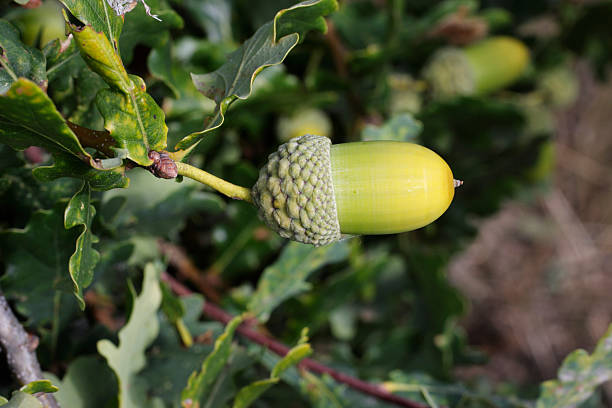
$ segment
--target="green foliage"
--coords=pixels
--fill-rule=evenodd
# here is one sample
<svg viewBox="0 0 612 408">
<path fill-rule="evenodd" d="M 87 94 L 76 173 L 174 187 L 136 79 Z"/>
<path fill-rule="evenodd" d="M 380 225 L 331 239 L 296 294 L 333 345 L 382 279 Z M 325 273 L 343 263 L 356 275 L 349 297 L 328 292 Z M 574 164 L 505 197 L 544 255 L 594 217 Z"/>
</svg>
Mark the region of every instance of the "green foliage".
<svg viewBox="0 0 612 408">
<path fill-rule="evenodd" d="M 57 387 L 51 384 L 50 380 L 38 380 L 29 383 L 21 387 L 19 391 L 24 392 L 29 394 L 42 393 L 52 393 L 58 391 Z"/>
<path fill-rule="evenodd" d="M 544 382 L 541 387 L 541 393 L 536 403 L 536 408 L 564 407 L 577 406 L 588 399 L 598 386 L 612 379 L 612 325 L 598 342 L 596 348 L 590 356 L 585 350 L 576 350 L 566 357 L 558 371 L 558 379 Z"/>
<path fill-rule="evenodd" d="M 96 168 L 101 166 L 84 150 L 75 134 L 69 128 L 49 97 L 33 82 L 26 79 L 17 79 L 4 95 L 0 95 L 0 122 L 2 126 L 0 130 L 0 141 L 16 149 L 22 150 L 27 147 L 33 145 L 43 147 L 53 153 L 66 153 L 85 161 Z"/>
<path fill-rule="evenodd" d="M 43 406 L 39 400 L 28 393 L 18 391 L 14 393 L 9 401 L 0 405 L 6 408 L 42 408 Z"/>
<path fill-rule="evenodd" d="M 30 79 L 39 86 L 46 86 L 46 73 L 44 67 L 44 56 L 40 50 L 26 46 L 20 42 L 18 31 L 8 22 L 4 20 L 0 20 L 0 48 L 2 52 L 0 59 L 2 70 L 0 70 L 0 94 L 4 94 L 14 82 L 19 78 L 25 78 Z"/>
<path fill-rule="evenodd" d="M 146 91 L 146 87 L 141 78 L 128 75 L 118 54 L 109 40 L 103 33 L 96 32 L 90 25 L 82 28 L 69 24 L 72 33 L 86 62 L 90 68 L 104 79 L 111 88 L 107 89 L 101 89 L 96 96 L 96 105 L 105 120 L 104 125 L 116 142 L 119 148 L 127 149 L 129 158 L 142 165 L 147 165 L 152 162 L 147 155 L 149 150 L 160 150 L 165 148 L 167 128 L 164 119 L 164 113 Z"/>
<path fill-rule="evenodd" d="M 257 316 L 260 321 L 267 321 L 272 310 L 285 300 L 309 289 L 310 285 L 306 281 L 310 274 L 326 264 L 342 261 L 348 254 L 346 242 L 338 242 L 327 246 L 315 248 L 309 245 L 292 242 L 286 246 L 283 252 L 275 264 L 269 266 L 264 272 L 259 281 L 258 286 L 248 305 L 248 310 Z"/>
<path fill-rule="evenodd" d="M 110 400 L 115 398 L 117 393 L 117 382 L 111 369 L 98 356 L 83 356 L 73 361 L 69 366 L 66 373 L 61 381 L 56 379 L 52 381 L 60 390 L 54 395 L 61 406 L 76 408 L 102 408 L 108 406 Z"/>
<path fill-rule="evenodd" d="M 76 249 L 70 258 L 69 263 L 69 271 L 73 282 L 75 294 L 82 310 L 86 307 L 82 294 L 82 290 L 90 284 L 93 278 L 93 270 L 100 258 L 100 253 L 93 248 L 93 244 L 98 242 L 98 238 L 92 234 L 91 229 L 92 220 L 95 215 L 95 208 L 91 203 L 91 192 L 89 184 L 84 183 L 80 190 L 73 196 L 65 210 L 64 223 L 66 229 L 70 229 L 80 225 L 84 226 L 76 242 Z"/>
<path fill-rule="evenodd" d="M 133 301 L 132 311 L 128 323 L 119 331 L 119 346 L 114 345 L 111 341 L 105 339 L 98 342 L 97 347 L 100 354 L 105 357 L 109 365 L 115 372 L 119 385 L 119 407 L 123 408 L 143 406 L 145 395 L 143 387 L 138 381 L 136 375 L 146 364 L 145 350 L 153 341 L 157 337 L 159 326 L 156 314 L 161 302 L 162 295 L 159 285 L 159 266 L 147 264 L 144 271 L 144 277 L 142 291 Z"/>
<path fill-rule="evenodd" d="M 289 0 L 147 0 L 155 21 L 140 2 L 119 17 L 106 0 L 60 0 L 70 38 L 43 43 L 46 20 L 35 25 L 20 0 L 0 7 L 0 287 L 28 331 L 41 338 L 37 353 L 62 407 L 80 408 L 201 406 L 209 408 L 265 406 L 386 408 L 392 406 L 329 377 L 308 371 L 298 364 L 308 356 L 340 372 L 378 385 L 380 389 L 432 407 L 526 407 L 599 406 L 594 389 L 610 378 L 609 330 L 591 356 L 580 350 L 570 354 L 559 371 L 559 379 L 543 383 L 537 402 L 531 386 L 460 380 L 455 375 L 486 360 L 484 353 L 472 348 L 461 322 L 470 302 L 447 280 L 447 264 L 476 236 L 478 219 L 494 215 L 503 202 L 519 197 L 534 197 L 535 187 L 550 182 L 554 166 L 543 166 L 541 160 L 556 156 L 551 135 L 555 110 L 572 102 L 578 90 L 572 68 L 574 56 L 587 57 L 603 75 L 609 62 L 609 22 L 612 10 L 608 3 L 538 2 L 498 2 L 495 9 L 473 0 L 361 1 L 309 0 L 295 5 Z M 241 186 L 252 186 L 267 155 L 276 149 L 276 129 L 283 115 L 302 115 L 305 109 L 318 109 L 331 119 L 335 142 L 388 139 L 422 143 L 440 154 L 465 185 L 456 191 L 451 208 L 433 225 L 406 234 L 349 238 L 321 249 L 285 241 L 264 226 L 249 203 L 230 201 L 191 180 L 160 180 L 147 171 L 150 150 L 181 149 L 169 154 Z M 483 23 L 490 33 L 518 36 L 530 47 L 531 69 L 514 87 L 482 97 L 436 100 L 421 71 L 432 54 Z M 243 335 L 240 326 L 295 346 L 282 358 Z M 561 29 L 545 38 L 526 33 L 523 22 L 537 13 L 548 17 Z M 19 390 L 3 406 L 40 407 L 38 400 Z M 178 296 L 165 279 L 174 278 L 207 295 Z M 4 396 L 18 388 L 6 369 L 1 381 Z M 49 382 L 26 385 L 29 392 L 52 392 Z"/>
<path fill-rule="evenodd" d="M 225 112 L 229 106 L 236 98 L 245 99 L 251 94 L 253 81 L 258 72 L 268 66 L 280 64 L 305 34 L 309 30 L 326 31 L 326 24 L 323 16 L 338 8 L 335 0 L 308 0 L 292 7 L 278 12 L 272 21 L 264 25 L 236 51 L 229 55 L 227 63 L 212 73 L 196 75 L 192 74 L 193 81 L 198 89 L 206 96 L 216 102 L 216 113 L 210 120 L 205 129 L 187 136 L 177 144 L 176 149 L 186 149 L 201 140 L 203 134 L 217 128 L 223 124 Z"/>
<path fill-rule="evenodd" d="M 306 341 L 308 340 L 306 336 L 307 330 L 305 329 L 297 345 L 288 351 L 286 355 L 275 364 L 271 371 L 270 378 L 256 381 L 239 390 L 234 401 L 233 408 L 247 408 L 267 390 L 279 381 L 282 374 L 291 367 L 296 365 L 302 360 L 312 353 L 312 348 Z"/>
<path fill-rule="evenodd" d="M 187 385 L 181 394 L 181 402 L 183 406 L 192 407 L 196 408 L 200 406 L 200 401 L 208 391 L 229 359 L 230 355 L 233 337 L 235 330 L 242 322 L 243 318 L 239 316 L 230 321 L 227 325 L 224 333 L 217 338 L 213 351 L 205 359 L 199 372 L 194 372 L 189 378 Z"/>
<path fill-rule="evenodd" d="M 73 287 L 69 282 L 68 266 L 69 260 L 74 251 L 74 244 L 77 238 L 78 232 L 74 230 L 68 231 L 64 230 L 64 218 L 61 204 L 56 206 L 51 210 L 40 211 L 33 214 L 26 228 L 3 231 L 0 235 L 0 239 L 8 255 L 4 262 L 10 266 L 9 271 L 2 278 L 2 286 L 4 291 L 9 297 L 19 299 L 17 306 L 18 311 L 29 318 L 31 324 L 47 324 L 54 320 L 54 314 L 59 312 L 56 298 L 57 294 L 56 290 L 70 291 Z"/>
</svg>

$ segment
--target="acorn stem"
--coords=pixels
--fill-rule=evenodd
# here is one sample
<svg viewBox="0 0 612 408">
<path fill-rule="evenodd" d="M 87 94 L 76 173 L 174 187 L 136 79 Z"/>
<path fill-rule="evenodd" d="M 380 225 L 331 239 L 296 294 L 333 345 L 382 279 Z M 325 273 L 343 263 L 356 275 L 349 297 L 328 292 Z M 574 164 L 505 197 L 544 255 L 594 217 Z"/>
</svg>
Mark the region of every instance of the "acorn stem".
<svg viewBox="0 0 612 408">
<path fill-rule="evenodd" d="M 198 168 L 182 162 L 176 162 L 178 174 L 192 179 L 204 184 L 231 198 L 245 201 L 253 204 L 250 189 L 236 185 L 224 180 Z"/>
</svg>

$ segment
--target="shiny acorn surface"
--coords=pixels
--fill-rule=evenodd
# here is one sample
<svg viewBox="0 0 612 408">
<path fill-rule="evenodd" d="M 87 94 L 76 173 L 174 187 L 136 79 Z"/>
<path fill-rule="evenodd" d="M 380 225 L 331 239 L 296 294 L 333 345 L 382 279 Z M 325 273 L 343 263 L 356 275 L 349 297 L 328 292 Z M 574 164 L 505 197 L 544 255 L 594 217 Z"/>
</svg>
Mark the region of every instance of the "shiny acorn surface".
<svg viewBox="0 0 612 408">
<path fill-rule="evenodd" d="M 380 234 L 397 233 L 417 229 L 434 221 L 442 215 L 449 206 L 454 196 L 455 184 L 451 170 L 445 161 L 431 150 L 417 144 L 391 141 L 373 141 L 331 145 L 331 155 L 332 175 L 336 205 L 341 232 L 345 234 Z"/>
</svg>

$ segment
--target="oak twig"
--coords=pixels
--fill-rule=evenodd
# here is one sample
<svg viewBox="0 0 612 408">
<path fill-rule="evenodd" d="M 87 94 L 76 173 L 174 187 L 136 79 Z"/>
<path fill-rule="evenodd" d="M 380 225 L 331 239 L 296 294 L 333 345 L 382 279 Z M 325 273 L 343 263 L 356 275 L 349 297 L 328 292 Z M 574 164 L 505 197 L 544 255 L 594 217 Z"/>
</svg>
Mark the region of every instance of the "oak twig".
<svg viewBox="0 0 612 408">
<path fill-rule="evenodd" d="M 38 344 L 38 339 L 34 336 L 28 334 L 21 325 L 10 308 L 4 295 L 0 291 L 0 342 L 6 354 L 8 363 L 13 373 L 20 384 L 24 385 L 33 381 L 44 379 L 35 351 Z M 53 395 L 49 394 L 44 394 L 36 396 L 46 408 L 59 408 L 59 405 Z"/>
<path fill-rule="evenodd" d="M 205 171 L 182 162 L 177 161 L 176 164 L 178 170 L 178 174 L 195 180 L 208 186 L 233 199 L 243 200 L 252 204 L 252 197 L 249 189 L 244 187 L 238 186 L 228 182 Z"/>
<path fill-rule="evenodd" d="M 306 358 L 298 366 L 304 369 L 321 374 L 328 374 L 337 381 L 345 384 L 352 388 L 376 398 L 402 407 L 413 408 L 426 408 L 421 404 L 391 393 L 379 386 L 366 382 L 354 377 L 341 373 L 314 360 Z M 252 341 L 265 347 L 279 356 L 285 356 L 290 349 L 289 347 L 267 336 L 260 333 L 249 327 L 248 323 L 244 323 L 236 329 L 242 335 Z M 204 303 L 203 313 L 210 318 L 220 322 L 226 324 L 234 317 L 223 309 L 209 301 Z M 194 293 L 167 273 L 163 273 L 162 278 L 178 296 L 185 296 Z"/>
</svg>

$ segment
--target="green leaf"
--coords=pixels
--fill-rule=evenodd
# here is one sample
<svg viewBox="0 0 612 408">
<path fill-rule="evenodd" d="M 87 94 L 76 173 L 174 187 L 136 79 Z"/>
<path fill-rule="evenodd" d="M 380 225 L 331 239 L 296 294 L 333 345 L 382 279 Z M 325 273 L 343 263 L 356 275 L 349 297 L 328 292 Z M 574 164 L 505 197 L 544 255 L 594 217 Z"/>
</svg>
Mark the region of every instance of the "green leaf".
<svg viewBox="0 0 612 408">
<path fill-rule="evenodd" d="M 249 39 L 238 49 L 229 55 L 226 63 L 214 72 L 198 75 L 192 74 L 193 81 L 197 88 L 206 96 L 215 101 L 217 106 L 215 116 L 211 117 L 205 129 L 188 135 L 176 145 L 176 149 L 185 149 L 199 142 L 205 133 L 215 129 L 223 124 L 225 112 L 230 104 L 236 99 L 247 99 L 251 93 L 254 78 L 265 67 L 281 63 L 288 54 L 309 30 L 315 29 L 321 31 L 325 31 L 326 27 L 323 17 L 338 8 L 336 0 L 309 0 L 278 12 L 272 21 L 259 28 L 253 36 Z"/>
<path fill-rule="evenodd" d="M 298 342 L 298 344 L 288 351 L 286 355 L 275 364 L 270 374 L 270 378 L 254 382 L 240 389 L 234 400 L 233 408 L 247 408 L 268 389 L 279 381 L 282 374 L 288 369 L 297 365 L 302 360 L 312 353 L 312 349 L 310 345 L 306 343 L 307 339 L 306 334 L 308 329 L 304 329 L 302 337 Z"/>
<path fill-rule="evenodd" d="M 148 154 L 149 150 L 163 150 L 166 146 L 167 127 L 165 123 L 165 114 L 146 91 L 145 85 L 141 78 L 128 75 L 119 56 L 115 51 L 104 34 L 94 31 L 89 25 L 82 28 L 69 24 L 70 29 L 76 40 L 82 55 L 89 67 L 104 79 L 111 88 L 100 90 L 96 96 L 96 105 L 104 118 L 104 126 L 117 143 L 117 148 L 128 149 L 128 158 L 144 166 L 151 164 Z"/>
<path fill-rule="evenodd" d="M 138 382 L 136 375 L 146 364 L 145 350 L 158 335 L 159 327 L 157 312 L 161 303 L 161 291 L 159 285 L 159 267 L 153 264 L 148 264 L 145 268 L 141 294 L 134 299 L 131 314 L 128 322 L 119 332 L 119 346 L 114 345 L 110 340 L 100 340 L 97 344 L 99 353 L 107 359 L 108 364 L 116 374 L 119 385 L 119 408 L 142 407 L 146 396 L 143 387 Z"/>
<path fill-rule="evenodd" d="M 270 378 L 262 380 L 256 381 L 240 389 L 234 400 L 233 408 L 247 408 L 267 390 L 275 384 L 279 382 L 279 378 Z"/>
<path fill-rule="evenodd" d="M 165 283 L 161 283 L 162 294 L 162 301 L 161 308 L 170 323 L 175 325 L 183 344 L 188 347 L 191 347 L 193 343 L 193 339 L 183 320 L 183 316 L 185 315 L 185 308 L 183 303 L 179 297 L 175 295 Z"/>
<path fill-rule="evenodd" d="M 43 51 L 46 61 L 46 72 L 49 82 L 67 77 L 76 76 L 79 70 L 84 66 L 83 61 L 80 57 L 79 51 L 73 38 L 69 38 L 70 42 L 68 46 L 63 45 L 58 38 L 45 45 Z"/>
<path fill-rule="evenodd" d="M 67 153 L 87 163 L 93 167 L 100 168 L 100 163 L 84 150 L 76 136 L 68 126 L 49 97 L 32 81 L 25 79 L 16 80 L 8 91 L 0 97 L 0 142 L 7 144 L 18 151 L 33 145 L 42 147 L 52 153 Z"/>
<path fill-rule="evenodd" d="M 212 351 L 214 346 L 213 342 L 203 341 L 197 341 L 190 347 L 185 347 L 184 342 L 177 331 L 175 325 L 171 324 L 164 316 L 160 316 L 160 333 L 152 347 L 155 352 L 148 355 L 147 366 L 140 376 L 147 382 L 149 395 L 155 396 L 165 399 L 167 406 L 180 407 L 181 393 L 188 381 L 190 375 L 201 368 L 204 357 Z M 205 335 L 211 339 L 215 339 L 223 333 L 224 327 L 220 322 L 202 320 L 202 310 L 204 301 L 201 295 L 190 295 L 179 299 L 185 308 L 185 314 L 182 319 L 190 333 L 199 336 Z M 231 366 L 222 372 L 231 373 L 243 366 L 235 348 L 232 351 Z M 226 398 L 234 394 L 232 389 L 230 394 Z"/>
<path fill-rule="evenodd" d="M 173 294 L 173 293 L 166 283 L 161 283 L 162 295 L 162 301 L 161 306 L 162 310 L 170 322 L 170 323 L 174 324 L 177 320 L 182 318 L 185 314 L 185 308 L 183 302 L 181 302 L 180 298 Z"/>
<path fill-rule="evenodd" d="M 226 206 L 224 202 L 217 194 L 200 191 L 201 185 L 195 181 L 186 179 L 180 184 L 172 180 L 164 180 L 153 177 L 144 169 L 134 169 L 130 171 L 131 186 L 126 190 L 115 190 L 105 193 L 103 199 L 104 203 L 116 197 L 125 197 L 125 206 L 122 212 L 118 214 L 112 225 L 121 231 L 158 237 L 175 237 L 179 232 L 190 215 L 203 212 L 217 213 Z"/>
<path fill-rule="evenodd" d="M 187 385 L 181 394 L 181 402 L 183 406 L 194 407 L 198 407 L 201 399 L 206 393 L 217 378 L 218 375 L 229 359 L 234 332 L 243 320 L 242 316 L 237 316 L 228 323 L 223 334 L 216 339 L 214 349 L 205 359 L 199 372 L 194 372 L 189 378 Z"/>
<path fill-rule="evenodd" d="M 95 214 L 95 208 L 91 203 L 91 190 L 89 184 L 85 182 L 80 189 L 71 199 L 65 211 L 64 224 L 66 229 L 70 229 L 82 225 L 82 231 L 76 242 L 76 249 L 70 258 L 69 263 L 69 270 L 74 288 L 73 290 L 81 309 L 84 310 L 85 304 L 82 291 L 93 281 L 93 271 L 100 258 L 99 252 L 93 248 L 93 244 L 99 241 L 97 237 L 91 233 L 91 227 L 92 221 Z"/>
<path fill-rule="evenodd" d="M 170 8 L 164 0 L 147 0 L 147 3 L 161 21 L 153 20 L 146 12 L 144 7 L 135 7 L 126 18 L 119 44 L 122 58 L 125 63 L 128 64 L 132 61 L 134 47 L 139 44 L 143 44 L 153 48 L 161 46 L 167 43 L 170 37 L 170 29 L 183 29 L 183 20 L 175 11 Z"/>
<path fill-rule="evenodd" d="M 0 20 L 0 68 L 0 94 L 4 94 L 18 78 L 26 78 L 30 79 L 39 86 L 46 88 L 47 82 L 47 78 L 45 68 L 45 59 L 41 51 L 35 48 L 29 47 L 21 43 L 18 30 L 8 22 L 4 20 Z"/>
<path fill-rule="evenodd" d="M 231 16 L 230 1 L 226 0 L 209 0 L 205 2 L 198 0 L 185 0 L 181 3 L 189 12 L 193 17 L 194 22 L 207 32 L 207 40 L 213 43 L 232 43 Z"/>
<path fill-rule="evenodd" d="M 612 325 L 610 325 L 606 333 L 598 342 L 594 352 L 590 355 L 584 350 L 576 350 L 566 357 L 558 372 L 558 379 L 544 382 L 541 386 L 541 393 L 536 403 L 536 408 L 548 408 L 575 407 L 589 398 L 598 386 L 612 379 Z"/>
<path fill-rule="evenodd" d="M 39 400 L 35 397 L 27 393 L 19 391 L 12 394 L 12 398 L 7 403 L 0 405 L 6 408 L 43 408 L 43 406 Z"/>
<path fill-rule="evenodd" d="M 298 364 L 302 360 L 313 353 L 310 344 L 306 343 L 304 344 L 299 344 L 293 347 L 274 367 L 271 373 L 271 378 L 278 378 L 289 368 Z"/>
<path fill-rule="evenodd" d="M 422 123 L 414 118 L 410 113 L 402 113 L 392 117 L 381 126 L 366 125 L 362 133 L 362 140 L 366 141 L 373 140 L 389 140 L 409 142 L 414 142 L 421 132 L 423 128 Z"/>
<path fill-rule="evenodd" d="M 60 0 L 72 14 L 85 24 L 91 26 L 97 32 L 105 33 L 104 34 L 117 51 L 118 49 L 118 41 L 123 25 L 123 17 L 116 15 L 106 0 L 90 0 L 86 1 L 74 0 Z"/>
<path fill-rule="evenodd" d="M 29 394 L 42 393 L 53 393 L 58 391 L 58 387 L 54 386 L 49 380 L 36 380 L 38 381 L 33 381 L 21 387 L 18 391 L 24 392 Z"/>
<path fill-rule="evenodd" d="M 140 87 L 134 89 L 128 94 L 108 89 L 101 89 L 96 96 L 96 105 L 104 118 L 104 126 L 116 141 L 119 148 L 127 149 L 129 158 L 142 165 L 147 165 L 152 162 L 148 157 L 148 150 L 163 150 L 166 146 L 167 127 L 165 123 L 165 114 L 146 91 L 144 83 L 140 83 Z"/>
<path fill-rule="evenodd" d="M 63 177 L 72 177 L 82 179 L 88 183 L 91 189 L 103 191 L 118 188 L 127 188 L 129 184 L 129 180 L 125 174 L 125 166 L 118 167 L 108 170 L 100 170 L 89 167 L 81 161 L 69 155 L 61 153 L 53 154 L 54 164 L 47 166 L 40 166 L 32 170 L 34 175 L 38 180 L 46 182 Z"/>
<path fill-rule="evenodd" d="M 83 356 L 71 362 L 62 380 L 53 379 L 53 383 L 59 387 L 59 391 L 54 395 L 56 399 L 62 407 L 78 408 L 104 408 L 110 406 L 109 404 L 115 397 L 117 393 L 117 385 L 112 371 L 103 361 L 99 356 Z M 53 376 L 46 374 L 47 378 Z"/>
<path fill-rule="evenodd" d="M 330 245 L 317 248 L 308 245 L 292 242 L 287 245 L 276 262 L 265 269 L 258 283 L 257 289 L 248 305 L 248 310 L 257 316 L 259 320 L 265 322 L 274 308 L 287 299 L 309 289 L 310 285 L 306 281 L 310 274 L 326 264 L 340 261 L 348 257 L 348 246 L 344 240 Z"/>
<path fill-rule="evenodd" d="M 14 229 L 0 232 L 0 244 L 3 250 L 7 267 L 7 272 L 2 278 L 2 290 L 11 298 L 20 300 L 15 305 L 18 312 L 29 317 L 28 324 L 39 325 L 53 321 L 55 306 L 55 299 L 58 288 L 70 292 L 72 287 L 69 277 L 68 268 L 69 259 L 74 250 L 74 244 L 77 238 L 77 231 L 64 230 L 63 213 L 65 204 L 60 203 L 52 210 L 38 211 L 33 214 L 25 229 Z"/>
</svg>

